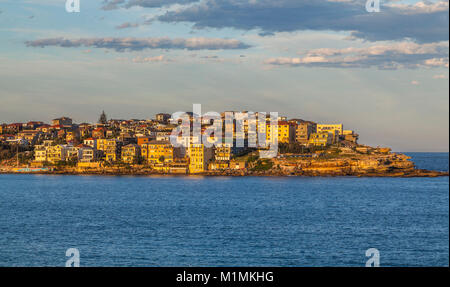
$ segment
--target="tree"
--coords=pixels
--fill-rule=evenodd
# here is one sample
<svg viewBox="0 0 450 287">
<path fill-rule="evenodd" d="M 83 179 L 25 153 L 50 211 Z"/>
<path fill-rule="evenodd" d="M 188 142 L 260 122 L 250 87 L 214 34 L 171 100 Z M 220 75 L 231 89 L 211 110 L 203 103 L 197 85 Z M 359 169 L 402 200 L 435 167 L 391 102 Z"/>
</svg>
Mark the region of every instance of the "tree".
<svg viewBox="0 0 450 287">
<path fill-rule="evenodd" d="M 104 111 L 102 111 L 102 115 L 101 113 L 99 120 L 97 121 L 101 124 L 106 124 L 107 122 L 107 117 Z"/>
</svg>

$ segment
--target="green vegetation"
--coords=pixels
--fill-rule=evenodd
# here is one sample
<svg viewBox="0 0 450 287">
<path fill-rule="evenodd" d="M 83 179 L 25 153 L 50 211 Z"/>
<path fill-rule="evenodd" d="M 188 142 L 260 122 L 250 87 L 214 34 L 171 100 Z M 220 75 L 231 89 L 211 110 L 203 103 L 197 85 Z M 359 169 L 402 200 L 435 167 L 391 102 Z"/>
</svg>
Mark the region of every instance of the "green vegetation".
<svg viewBox="0 0 450 287">
<path fill-rule="evenodd" d="M 257 159 L 256 165 L 251 169 L 254 171 L 265 171 L 269 170 L 273 167 L 273 163 L 271 160 L 267 159 L 259 159 L 258 161 Z"/>
</svg>

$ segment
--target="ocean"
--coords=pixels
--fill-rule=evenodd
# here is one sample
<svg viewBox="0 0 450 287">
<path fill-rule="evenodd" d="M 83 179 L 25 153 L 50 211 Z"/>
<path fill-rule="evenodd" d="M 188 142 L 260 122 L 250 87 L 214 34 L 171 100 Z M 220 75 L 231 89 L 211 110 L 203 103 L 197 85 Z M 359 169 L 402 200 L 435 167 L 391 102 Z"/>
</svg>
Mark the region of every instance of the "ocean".
<svg viewBox="0 0 450 287">
<path fill-rule="evenodd" d="M 365 266 L 367 248 L 379 249 L 381 266 L 449 266 L 449 178 L 367 178 L 345 177 L 161 177 L 42 175 L 0 175 L 0 266 L 65 266 L 67 248 L 79 249 L 81 266 L 308 266 Z M 448 153 L 409 153 L 420 168 L 448 171 Z"/>
</svg>

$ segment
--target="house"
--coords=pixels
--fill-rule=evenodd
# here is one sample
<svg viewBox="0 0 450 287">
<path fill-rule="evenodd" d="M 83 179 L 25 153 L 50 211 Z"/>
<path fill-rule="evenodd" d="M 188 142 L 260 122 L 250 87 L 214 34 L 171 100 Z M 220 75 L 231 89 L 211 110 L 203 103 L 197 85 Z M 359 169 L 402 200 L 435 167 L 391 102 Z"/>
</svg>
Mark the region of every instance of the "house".
<svg viewBox="0 0 450 287">
<path fill-rule="evenodd" d="M 169 141 L 162 141 L 152 140 L 147 144 L 143 144 L 141 150 L 141 154 L 143 159 L 147 162 L 152 164 L 163 163 L 168 163 L 173 162 L 174 158 L 180 156 L 179 149 L 175 149 Z"/>
<path fill-rule="evenodd" d="M 35 143 L 38 139 L 41 132 L 33 130 L 24 130 L 20 132 L 19 132 L 17 136 L 18 139 L 23 139 L 27 140 L 30 144 L 34 145 Z"/>
<path fill-rule="evenodd" d="M 7 125 L 5 124 L 0 124 L 0 135 L 4 133 L 6 133 L 7 129 Z"/>
<path fill-rule="evenodd" d="M 199 173 L 203 172 L 207 170 L 209 164 L 214 156 L 212 148 L 207 148 L 202 144 L 191 144 L 188 149 L 189 163 L 189 173 Z"/>
<path fill-rule="evenodd" d="M 229 169 L 233 169 L 237 170 L 236 169 L 240 170 L 248 168 L 247 167 L 247 162 L 243 161 L 232 160 L 233 161 L 230 161 Z"/>
<path fill-rule="evenodd" d="M 231 144 L 226 144 L 223 143 L 216 145 L 214 152 L 216 153 L 214 155 L 215 161 L 225 161 L 227 162 L 231 160 L 232 152 L 232 148 Z"/>
<path fill-rule="evenodd" d="M 352 143 L 357 144 L 358 138 L 359 140 L 359 135 L 353 131 L 351 130 L 344 130 L 343 132 L 343 136 L 342 134 L 341 139 Z"/>
<path fill-rule="evenodd" d="M 34 151 L 35 161 L 38 162 L 46 162 L 47 160 L 47 148 L 43 145 L 36 145 Z"/>
<path fill-rule="evenodd" d="M 103 127 L 99 127 L 95 129 L 92 132 L 92 137 L 97 139 L 101 139 L 105 138 L 106 133 L 106 129 Z"/>
<path fill-rule="evenodd" d="M 40 121 L 31 121 L 25 124 L 25 128 L 29 129 L 34 130 L 39 127 L 43 125 L 44 125 L 44 123 Z"/>
<path fill-rule="evenodd" d="M 72 142 L 73 142 L 79 139 L 79 131 L 77 130 L 71 130 L 73 131 L 68 131 L 66 134 L 66 141 L 67 143 Z"/>
<path fill-rule="evenodd" d="M 166 113 L 160 113 L 156 115 L 156 121 L 162 123 L 167 123 L 171 117 L 171 115 Z"/>
<path fill-rule="evenodd" d="M 89 163 L 96 162 L 98 157 L 98 153 L 96 149 L 95 149 L 91 146 L 83 144 L 81 144 L 77 146 L 78 150 L 78 161 L 84 163 Z"/>
<path fill-rule="evenodd" d="M 320 146 L 325 147 L 332 144 L 333 142 L 334 135 L 328 132 L 322 132 L 320 133 L 315 133 L 310 136 L 309 145 L 316 146 Z"/>
<path fill-rule="evenodd" d="M 23 129 L 23 124 L 21 123 L 11 123 L 13 124 L 8 124 L 6 127 L 6 132 L 12 134 L 16 134 Z"/>
<path fill-rule="evenodd" d="M 92 147 L 93 149 L 97 149 L 97 139 L 93 138 L 88 138 L 83 141 L 83 143 L 84 145 Z"/>
<path fill-rule="evenodd" d="M 208 169 L 211 170 L 219 170 L 228 169 L 230 165 L 230 162 L 228 161 L 214 161 L 210 163 L 209 164 Z"/>
<path fill-rule="evenodd" d="M 142 146 L 144 144 L 146 144 L 150 142 L 151 138 L 149 137 L 144 136 L 141 136 L 137 137 L 137 145 Z"/>
<path fill-rule="evenodd" d="M 115 139 L 97 139 L 97 150 L 102 151 L 103 151 L 105 158 L 106 161 L 116 161 L 118 160 L 121 153 L 122 142 L 119 141 Z"/>
<path fill-rule="evenodd" d="M 46 133 L 50 132 L 51 126 L 46 124 L 44 124 L 36 128 L 37 131 L 42 131 L 40 132 Z"/>
<path fill-rule="evenodd" d="M 1 135 L 0 136 L 0 141 L 6 142 L 8 141 L 15 140 L 16 138 L 16 136 L 11 134 L 3 134 Z"/>
<path fill-rule="evenodd" d="M 55 163 L 66 160 L 67 152 L 67 146 L 63 145 L 54 145 L 56 146 L 51 146 L 47 148 L 47 161 L 51 163 Z"/>
<path fill-rule="evenodd" d="M 122 161 L 126 163 L 135 163 L 139 160 L 140 156 L 140 147 L 136 144 L 129 144 L 123 147 L 122 146 L 121 155 Z"/>
<path fill-rule="evenodd" d="M 337 143 L 339 140 L 339 136 L 342 135 L 343 135 L 343 124 L 318 124 L 317 127 L 317 133 L 328 132 L 334 135 L 333 140 L 332 138 L 333 143 Z"/>
<path fill-rule="evenodd" d="M 156 134 L 156 140 L 159 141 L 170 141 L 171 131 L 157 131 Z"/>
<path fill-rule="evenodd" d="M 66 160 L 77 160 L 78 162 L 79 154 L 79 148 L 78 146 L 66 145 Z"/>
<path fill-rule="evenodd" d="M 300 144 L 305 145 L 307 145 L 310 138 L 311 134 L 316 133 L 317 129 L 317 125 L 316 123 L 303 121 L 303 122 L 298 123 L 296 130 L 295 141 Z"/>
<path fill-rule="evenodd" d="M 176 174 L 187 174 L 189 170 L 189 159 L 187 158 L 182 158 L 180 159 L 176 158 L 173 163 L 168 163 L 169 173 Z"/>
<path fill-rule="evenodd" d="M 52 125 L 55 126 L 59 125 L 67 127 L 71 127 L 72 125 L 72 119 L 71 119 L 67 117 L 60 117 L 62 118 L 53 119 L 52 121 Z"/>
<path fill-rule="evenodd" d="M 282 121 L 278 121 L 278 124 L 277 131 L 273 131 L 271 126 L 268 122 L 266 125 L 266 143 L 271 144 L 275 143 L 275 140 L 277 137 L 278 143 L 286 143 L 288 144 L 291 143 L 295 141 L 296 124 L 292 122 Z"/>
</svg>

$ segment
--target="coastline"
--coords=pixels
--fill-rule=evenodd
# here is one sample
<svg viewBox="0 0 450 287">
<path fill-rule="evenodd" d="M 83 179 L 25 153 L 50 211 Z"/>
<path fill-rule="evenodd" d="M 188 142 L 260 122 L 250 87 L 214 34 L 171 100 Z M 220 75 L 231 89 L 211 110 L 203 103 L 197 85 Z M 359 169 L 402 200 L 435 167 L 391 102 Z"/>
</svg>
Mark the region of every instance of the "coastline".
<svg viewBox="0 0 450 287">
<path fill-rule="evenodd" d="M 354 154 L 334 155 L 330 154 L 323 157 L 313 158 L 299 158 L 296 154 L 259 161 L 246 161 L 245 168 L 233 169 L 224 169 L 206 170 L 202 172 L 191 173 L 187 170 L 183 172 L 170 172 L 166 170 L 158 170 L 148 165 L 117 165 L 92 167 L 70 166 L 54 166 L 35 168 L 31 168 L 27 166 L 15 167 L 8 165 L 0 165 L 0 174 L 28 174 L 51 175 L 85 175 L 108 176 L 185 176 L 238 177 L 248 176 L 259 177 L 397 177 L 401 178 L 424 177 L 438 177 L 449 176 L 449 172 L 424 169 L 418 169 L 410 157 L 404 154 L 387 152 L 389 153 L 365 154 Z"/>
</svg>

